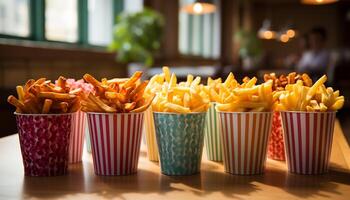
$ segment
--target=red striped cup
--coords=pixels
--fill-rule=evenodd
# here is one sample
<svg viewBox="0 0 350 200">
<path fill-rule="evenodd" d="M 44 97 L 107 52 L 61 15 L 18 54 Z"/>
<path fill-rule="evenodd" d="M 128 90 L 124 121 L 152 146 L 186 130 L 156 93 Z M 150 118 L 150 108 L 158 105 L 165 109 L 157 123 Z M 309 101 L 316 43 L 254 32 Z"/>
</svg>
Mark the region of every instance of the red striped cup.
<svg viewBox="0 0 350 200">
<path fill-rule="evenodd" d="M 222 134 L 222 138 L 224 162 L 225 171 L 228 173 L 240 175 L 250 175 L 263 173 L 265 168 L 266 157 L 268 138 L 271 128 L 272 112 L 219 112 Z"/>
<path fill-rule="evenodd" d="M 330 154 L 331 150 L 336 112 L 287 112 L 281 112 L 283 128 L 284 128 L 284 135 L 286 150 L 288 169 L 291 173 L 304 174 L 322 174 L 328 172 Z"/>
<path fill-rule="evenodd" d="M 144 113 L 87 113 L 93 160 L 95 174 L 100 175 L 129 175 L 137 172 L 138 161 L 140 148 Z"/>
<path fill-rule="evenodd" d="M 82 156 L 84 140 L 86 120 L 86 115 L 84 112 L 78 111 L 72 117 L 72 124 L 70 138 L 69 153 L 68 157 L 69 159 L 69 163 L 74 163 L 81 162 L 82 160 Z"/>
</svg>

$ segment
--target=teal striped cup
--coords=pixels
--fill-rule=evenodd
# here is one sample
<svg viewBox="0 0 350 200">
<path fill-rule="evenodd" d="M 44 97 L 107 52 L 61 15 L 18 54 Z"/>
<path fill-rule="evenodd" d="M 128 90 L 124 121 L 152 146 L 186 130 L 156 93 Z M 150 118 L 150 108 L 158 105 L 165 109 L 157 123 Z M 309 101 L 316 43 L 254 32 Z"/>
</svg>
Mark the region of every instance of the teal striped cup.
<svg viewBox="0 0 350 200">
<path fill-rule="evenodd" d="M 216 103 L 212 103 L 207 113 L 206 123 L 205 130 L 205 139 L 204 137 L 205 145 L 206 149 L 207 159 L 213 161 L 222 162 L 223 160 L 222 150 L 221 133 L 219 121 L 219 117 L 216 110 L 215 109 Z"/>
<path fill-rule="evenodd" d="M 156 136 L 159 153 L 159 156 L 161 168 L 161 172 L 166 175 L 191 175 L 199 173 L 200 169 L 204 140 L 204 132 L 206 112 L 200 113 L 179 114 L 175 113 L 169 113 L 153 112 L 156 132 Z"/>
</svg>

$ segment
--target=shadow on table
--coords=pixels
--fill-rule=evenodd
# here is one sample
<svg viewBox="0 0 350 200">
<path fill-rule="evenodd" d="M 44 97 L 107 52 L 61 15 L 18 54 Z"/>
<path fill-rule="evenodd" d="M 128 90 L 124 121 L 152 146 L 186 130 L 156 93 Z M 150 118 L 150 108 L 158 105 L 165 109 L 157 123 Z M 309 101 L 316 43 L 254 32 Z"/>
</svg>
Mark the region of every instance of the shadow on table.
<svg viewBox="0 0 350 200">
<path fill-rule="evenodd" d="M 133 194 L 140 195 L 153 193 L 163 195 L 165 199 L 167 193 L 177 191 L 183 191 L 201 197 L 205 197 L 215 192 L 220 193 L 225 196 L 239 198 L 243 196 L 249 197 L 251 193 L 265 189 L 265 185 L 275 187 L 299 198 L 318 197 L 328 197 L 329 195 L 340 194 L 337 183 L 350 185 L 350 174 L 346 172 L 332 171 L 328 174 L 317 176 L 305 176 L 290 174 L 286 170 L 270 168 L 263 175 L 249 176 L 240 176 L 227 174 L 218 169 L 218 164 L 211 163 L 207 163 L 202 173 L 191 176 L 168 176 L 160 174 L 158 171 L 150 171 L 146 169 L 139 169 L 137 174 L 126 176 L 98 176 L 94 175 L 93 166 L 89 163 L 83 165 L 79 164 L 71 165 L 69 169 L 69 176 L 51 177 L 25 177 L 23 181 L 23 198 L 31 198 L 35 197 L 44 199 L 77 197 L 82 198 L 86 195 L 90 198 L 104 198 L 108 199 L 118 197 L 124 199 L 126 195 Z M 152 164 L 158 165 L 156 162 Z"/>
<path fill-rule="evenodd" d="M 165 196 L 167 193 L 177 191 L 190 193 L 199 197 L 204 197 L 214 192 L 221 192 L 224 196 L 233 197 L 236 195 L 247 195 L 257 189 L 254 184 L 249 183 L 255 179 L 252 177 L 237 177 L 218 171 L 209 171 L 205 170 L 198 174 L 190 176 L 167 176 L 160 173 L 144 169 L 140 169 L 136 175 L 116 177 L 100 176 L 94 176 L 92 181 L 88 181 L 90 187 L 84 188 L 90 193 L 98 193 L 99 197 L 109 198 L 116 197 L 123 198 L 124 195 L 130 193 L 144 194 L 155 193 Z M 103 192 L 96 188 L 101 188 L 100 186 L 104 187 Z M 156 162 L 154 165 L 158 165 Z"/>
<path fill-rule="evenodd" d="M 85 197 L 100 198 L 104 198 L 108 199 L 118 197 L 123 199 L 126 194 L 145 194 L 156 193 L 165 196 L 168 192 L 181 191 L 189 192 L 200 197 L 204 197 L 214 192 L 220 192 L 224 195 L 230 197 L 237 195 L 246 195 L 258 189 L 250 182 L 254 181 L 255 177 L 234 176 L 218 171 L 204 171 L 202 173 L 191 176 L 167 176 L 153 171 L 149 171 L 145 169 L 139 169 L 137 174 L 126 176 L 95 176 L 93 170 L 93 166 L 89 164 L 77 164 L 69 166 L 69 176 L 45 177 L 24 177 L 22 188 L 23 198 L 40 198 L 44 199 L 78 197 Z"/>
<path fill-rule="evenodd" d="M 330 170 L 329 173 L 321 175 L 301 175 L 289 173 L 287 171 L 274 169 L 267 169 L 265 175 L 261 177 L 256 179 L 256 181 L 266 185 L 277 187 L 282 189 L 288 193 L 300 198 L 307 198 L 312 197 L 316 198 L 321 197 L 325 198 L 330 197 L 330 195 L 334 196 L 334 194 L 339 195 L 343 195 L 339 190 L 339 184 L 350 185 L 350 173 L 346 172 L 334 171 Z"/>
</svg>

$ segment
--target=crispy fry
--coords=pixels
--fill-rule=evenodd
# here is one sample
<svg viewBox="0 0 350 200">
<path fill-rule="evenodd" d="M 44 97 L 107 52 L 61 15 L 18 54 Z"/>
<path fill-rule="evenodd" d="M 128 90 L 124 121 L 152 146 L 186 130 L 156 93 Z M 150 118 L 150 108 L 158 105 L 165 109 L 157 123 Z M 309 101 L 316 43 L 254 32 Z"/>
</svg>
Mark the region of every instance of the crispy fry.
<svg viewBox="0 0 350 200">
<path fill-rule="evenodd" d="M 105 89 L 102 84 L 102 83 L 97 80 L 92 76 L 89 74 L 85 74 L 83 77 L 83 79 L 87 82 L 91 84 L 95 87 L 95 89 L 98 93 L 102 93 L 106 90 Z"/>
<path fill-rule="evenodd" d="M 68 111 L 69 113 L 73 113 L 78 111 L 80 109 L 81 105 L 81 97 L 77 97 L 72 103 L 71 101 L 70 107 Z"/>
<path fill-rule="evenodd" d="M 131 78 L 126 81 L 123 85 L 124 88 L 127 88 L 131 86 L 131 85 L 136 83 L 136 81 L 138 81 L 141 77 L 143 73 L 144 72 L 138 71 L 134 73 Z"/>
<path fill-rule="evenodd" d="M 24 104 L 15 97 L 12 95 L 10 95 L 7 100 L 8 102 L 9 103 L 16 107 L 18 110 L 18 112 L 28 112 L 27 109 L 28 108 L 25 108 Z"/>
<path fill-rule="evenodd" d="M 91 94 L 82 101 L 82 110 L 92 112 L 132 112 L 139 111 L 143 108 L 145 100 L 144 92 L 148 85 L 148 81 L 144 81 L 140 84 L 140 79 L 142 75 L 142 71 L 138 71 L 133 74 L 131 78 L 125 79 L 116 78 L 109 80 L 105 78 L 100 82 L 90 75 L 85 74 L 84 79 L 94 85 L 100 91 L 93 94 Z M 155 79 L 152 80 L 155 81 Z"/>
<path fill-rule="evenodd" d="M 334 92 L 333 88 L 328 87 L 327 89 L 324 84 L 328 78 L 324 75 L 311 86 L 308 76 L 303 74 L 301 77 L 305 80 L 299 80 L 294 84 L 290 84 L 285 86 L 285 91 L 281 91 L 281 94 L 278 95 L 276 109 L 283 110 L 303 111 L 316 112 L 336 111 L 342 107 L 344 103 L 344 97 L 339 95 L 339 91 Z"/>
<path fill-rule="evenodd" d="M 151 104 L 153 100 L 155 97 L 155 95 L 153 95 L 153 96 L 149 98 L 145 104 L 143 105 L 142 106 L 130 111 L 132 113 L 142 112 L 148 109 L 148 108 Z"/>
<path fill-rule="evenodd" d="M 24 86 L 17 86 L 16 88 L 19 99 L 18 100 L 11 95 L 8 99 L 9 103 L 16 106 L 16 112 L 23 113 L 32 114 L 36 114 L 40 113 L 45 114 L 53 113 L 72 112 L 79 110 L 80 106 L 80 99 L 78 98 L 81 94 L 81 89 L 73 90 L 69 92 L 70 88 L 66 84 L 66 78 L 61 77 L 56 81 L 60 86 L 53 84 L 50 80 L 46 80 L 46 78 L 41 78 L 37 80 L 31 79 L 26 82 Z"/>
<path fill-rule="evenodd" d="M 34 100 L 34 99 L 29 98 L 31 99 L 27 99 L 24 101 L 24 105 L 30 112 L 31 113 L 40 113 L 40 109 L 39 111 L 38 109 Z"/>
<path fill-rule="evenodd" d="M 180 113 L 189 113 L 191 110 L 189 108 L 183 107 L 183 106 L 172 103 L 166 103 L 165 106 L 167 108 L 171 111 L 173 112 Z"/>
<path fill-rule="evenodd" d="M 49 113 L 51 106 L 53 102 L 51 99 L 45 99 L 44 102 L 44 104 L 42 108 L 42 113 L 45 114 Z"/>
<path fill-rule="evenodd" d="M 38 97 L 43 98 L 48 98 L 58 100 L 67 100 L 76 98 L 76 95 L 72 94 L 64 93 L 48 92 L 39 92 Z"/>
<path fill-rule="evenodd" d="M 89 99 L 93 102 L 99 107 L 106 112 L 115 112 L 118 111 L 114 108 L 107 105 L 97 97 L 93 96 L 95 95 L 90 94 L 89 97 Z"/>
<path fill-rule="evenodd" d="M 131 102 L 133 103 L 126 103 L 124 107 L 125 110 L 130 111 L 134 109 L 136 105 L 136 102 Z"/>
<path fill-rule="evenodd" d="M 186 82 L 177 83 L 177 76 L 173 73 L 171 74 L 168 67 L 163 67 L 163 74 L 159 74 L 152 77 L 150 82 L 145 91 L 146 95 L 156 94 L 152 104 L 152 110 L 156 112 L 174 112 L 179 113 L 200 112 L 204 112 L 208 109 L 210 101 L 208 93 L 209 89 L 200 84 L 201 78 L 196 76 L 195 80 L 192 74 L 188 74 Z M 209 82 L 213 81 L 209 79 Z M 149 89 L 152 87 L 153 89 Z"/>
<path fill-rule="evenodd" d="M 69 104 L 66 102 L 61 102 L 59 103 L 60 107 L 62 113 L 67 113 Z"/>
<path fill-rule="evenodd" d="M 16 89 L 18 96 L 19 101 L 23 101 L 24 100 L 24 96 L 25 96 L 24 90 L 22 86 L 17 86 Z"/>
<path fill-rule="evenodd" d="M 64 78 L 66 77 L 60 76 L 57 81 L 57 85 L 62 89 L 65 91 L 66 87 L 66 80 L 68 79 Z"/>
</svg>

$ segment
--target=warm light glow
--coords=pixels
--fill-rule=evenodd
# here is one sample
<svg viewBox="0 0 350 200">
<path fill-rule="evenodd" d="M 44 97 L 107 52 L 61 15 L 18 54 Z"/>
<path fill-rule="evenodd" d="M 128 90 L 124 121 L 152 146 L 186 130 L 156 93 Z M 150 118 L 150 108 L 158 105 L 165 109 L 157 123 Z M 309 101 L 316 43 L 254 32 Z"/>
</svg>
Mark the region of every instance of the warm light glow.
<svg viewBox="0 0 350 200">
<path fill-rule="evenodd" d="M 338 1 L 339 0 L 302 0 L 300 1 L 304 4 L 315 5 L 320 5 L 334 3 Z"/>
<path fill-rule="evenodd" d="M 280 37 L 280 41 L 284 43 L 288 42 L 289 40 L 289 38 L 287 34 L 282 34 Z"/>
<path fill-rule="evenodd" d="M 182 7 L 181 10 L 182 12 L 186 12 L 186 13 L 199 15 L 202 14 L 206 14 L 215 12 L 216 8 L 215 4 L 207 3 L 195 2 L 197 3 L 188 4 Z"/>
<path fill-rule="evenodd" d="M 271 31 L 266 31 L 263 33 L 263 37 L 266 39 L 273 39 L 274 33 Z"/>
<path fill-rule="evenodd" d="M 193 11 L 198 14 L 202 13 L 203 9 L 203 6 L 199 3 L 195 3 L 193 7 Z"/>
<path fill-rule="evenodd" d="M 295 31 L 293 29 L 289 29 L 289 31 L 288 29 L 286 33 L 289 38 L 294 38 L 295 36 Z"/>
</svg>

